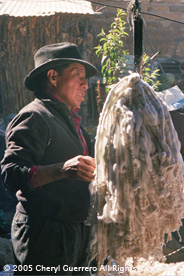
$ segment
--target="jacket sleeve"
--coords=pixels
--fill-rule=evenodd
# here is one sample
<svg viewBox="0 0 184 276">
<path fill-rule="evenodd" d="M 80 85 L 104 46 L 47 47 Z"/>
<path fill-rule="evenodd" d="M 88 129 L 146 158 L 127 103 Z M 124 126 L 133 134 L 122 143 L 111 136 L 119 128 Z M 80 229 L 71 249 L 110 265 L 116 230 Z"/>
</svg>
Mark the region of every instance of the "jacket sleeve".
<svg viewBox="0 0 184 276">
<path fill-rule="evenodd" d="M 40 114 L 28 112 L 24 113 L 18 114 L 13 120 L 8 127 L 6 133 L 6 150 L 3 159 L 1 163 L 2 173 L 2 177 L 6 188 L 11 192 L 16 193 L 20 189 L 24 192 L 29 192 L 29 171 L 34 165 L 38 165 L 44 153 L 47 144 L 49 133 L 48 127 Z"/>
</svg>

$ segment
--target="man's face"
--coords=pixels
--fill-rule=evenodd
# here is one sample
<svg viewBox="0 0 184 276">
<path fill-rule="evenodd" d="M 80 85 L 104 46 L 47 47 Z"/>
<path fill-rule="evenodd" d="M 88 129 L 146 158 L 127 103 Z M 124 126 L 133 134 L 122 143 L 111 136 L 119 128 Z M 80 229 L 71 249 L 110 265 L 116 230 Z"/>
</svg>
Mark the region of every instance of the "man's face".
<svg viewBox="0 0 184 276">
<path fill-rule="evenodd" d="M 80 107 L 82 101 L 84 101 L 85 91 L 87 88 L 88 90 L 88 85 L 85 79 L 85 68 L 82 64 L 78 63 L 72 63 L 66 68 L 60 76 L 57 73 L 57 79 L 54 94 L 63 102 L 67 105 L 68 109 L 72 110 Z"/>
</svg>

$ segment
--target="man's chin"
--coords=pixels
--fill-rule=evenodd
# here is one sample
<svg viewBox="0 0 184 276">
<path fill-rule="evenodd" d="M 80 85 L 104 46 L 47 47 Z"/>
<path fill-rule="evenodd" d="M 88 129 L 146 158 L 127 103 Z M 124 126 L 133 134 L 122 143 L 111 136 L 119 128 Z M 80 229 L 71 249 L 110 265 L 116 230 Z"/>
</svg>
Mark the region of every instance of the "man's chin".
<svg viewBox="0 0 184 276">
<path fill-rule="evenodd" d="M 78 113 L 80 109 L 80 107 L 76 107 L 72 110 L 76 113 Z"/>
</svg>

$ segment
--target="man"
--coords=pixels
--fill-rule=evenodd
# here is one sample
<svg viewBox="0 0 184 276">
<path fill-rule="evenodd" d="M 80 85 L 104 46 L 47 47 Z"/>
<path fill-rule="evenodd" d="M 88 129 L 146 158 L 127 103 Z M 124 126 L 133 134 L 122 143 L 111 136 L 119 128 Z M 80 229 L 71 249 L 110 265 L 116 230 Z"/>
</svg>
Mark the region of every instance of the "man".
<svg viewBox="0 0 184 276">
<path fill-rule="evenodd" d="M 181 225 L 179 231 L 175 231 L 171 233 L 172 237 L 169 241 L 167 235 L 165 237 L 165 243 L 163 246 L 163 254 L 165 255 L 167 264 L 168 263 L 174 263 L 184 261 L 184 250 L 182 249 L 184 245 L 184 220 L 182 217 L 181 220 Z M 181 148 L 180 151 L 183 158 L 184 160 L 184 116 L 183 109 L 178 109 L 176 110 L 170 111 L 170 114 L 176 131 L 178 135 L 179 140 L 181 144 Z"/>
<path fill-rule="evenodd" d="M 90 198 L 88 184 L 94 179 L 95 161 L 90 155 L 90 141 L 86 132 L 80 124 L 80 118 L 74 111 L 78 110 L 84 98 L 85 91 L 88 87 L 86 79 L 96 74 L 97 70 L 93 65 L 82 59 L 76 44 L 66 43 L 47 45 L 38 50 L 34 58 L 36 67 L 25 77 L 25 86 L 30 90 L 35 92 L 35 100 L 23 108 L 8 126 L 6 134 L 7 149 L 2 162 L 2 176 L 7 189 L 15 193 L 19 202 L 12 224 L 12 242 L 16 260 L 19 265 L 15 270 L 15 274 L 31 275 L 75 275 L 86 275 L 90 272 L 78 270 L 78 268 L 87 266 L 87 250 L 89 234 L 89 229 L 84 223 L 87 217 Z"/>
</svg>

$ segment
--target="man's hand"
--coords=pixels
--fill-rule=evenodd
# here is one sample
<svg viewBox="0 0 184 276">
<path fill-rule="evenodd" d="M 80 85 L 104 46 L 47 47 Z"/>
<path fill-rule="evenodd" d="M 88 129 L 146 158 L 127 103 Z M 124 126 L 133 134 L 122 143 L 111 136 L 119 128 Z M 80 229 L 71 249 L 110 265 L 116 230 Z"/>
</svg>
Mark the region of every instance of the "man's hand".
<svg viewBox="0 0 184 276">
<path fill-rule="evenodd" d="M 35 174 L 32 175 L 31 181 L 30 183 L 32 188 L 35 188 L 58 180 L 64 178 L 70 178 L 85 181 L 90 182 L 94 179 L 95 163 L 95 159 L 89 156 L 84 156 L 80 155 L 73 158 L 66 161 L 67 162 L 43 166 L 39 166 Z"/>
<path fill-rule="evenodd" d="M 80 155 L 70 159 L 64 163 L 63 168 L 64 174 L 69 178 L 76 179 L 84 181 L 91 182 L 94 178 L 94 172 L 96 167 L 95 163 L 95 159 L 89 156 L 84 156 Z"/>
</svg>

